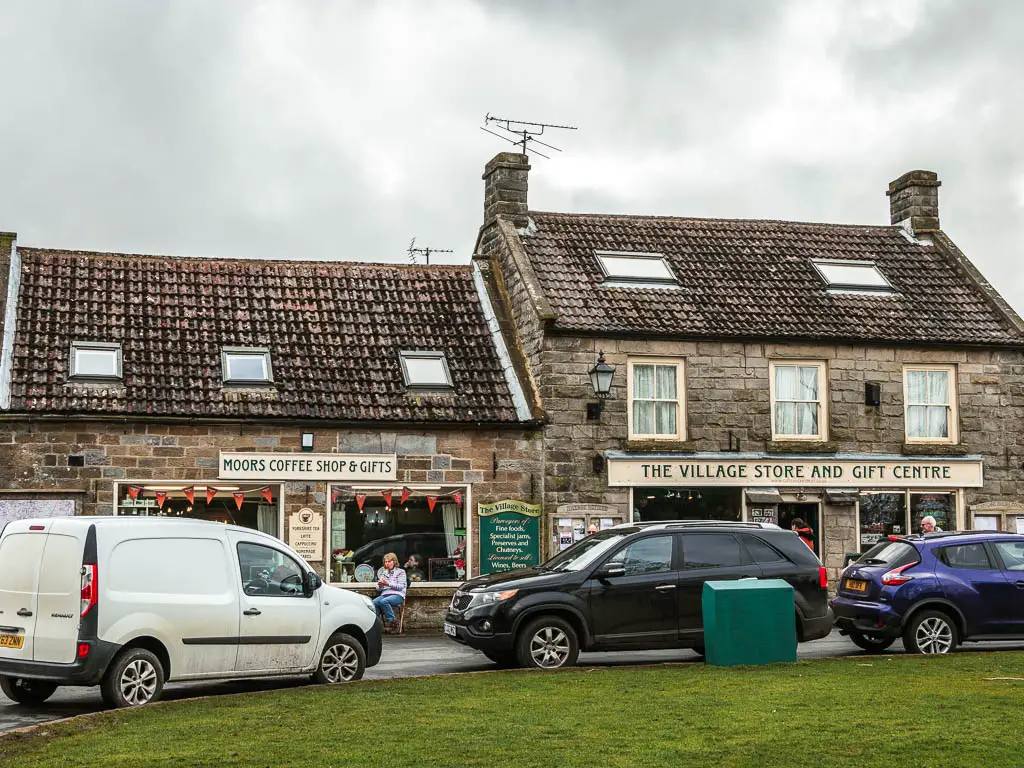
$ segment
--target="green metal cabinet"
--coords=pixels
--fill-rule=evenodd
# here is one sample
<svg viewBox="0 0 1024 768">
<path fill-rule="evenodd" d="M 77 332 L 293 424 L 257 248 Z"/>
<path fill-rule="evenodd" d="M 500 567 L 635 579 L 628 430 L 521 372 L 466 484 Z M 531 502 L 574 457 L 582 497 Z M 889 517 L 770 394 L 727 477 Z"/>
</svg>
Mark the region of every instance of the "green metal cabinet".
<svg viewBox="0 0 1024 768">
<path fill-rule="evenodd" d="M 703 585 L 702 604 L 706 658 L 708 664 L 720 666 L 753 665 L 797 661 L 797 645 L 793 588 L 786 581 L 779 579 L 764 580 L 708 581 Z"/>
</svg>

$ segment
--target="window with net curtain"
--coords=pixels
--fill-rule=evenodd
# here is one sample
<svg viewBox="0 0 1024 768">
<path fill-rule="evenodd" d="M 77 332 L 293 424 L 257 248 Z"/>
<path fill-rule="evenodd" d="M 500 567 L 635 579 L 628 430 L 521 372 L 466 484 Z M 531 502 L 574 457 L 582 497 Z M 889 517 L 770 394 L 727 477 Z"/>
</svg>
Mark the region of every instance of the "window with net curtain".
<svg viewBox="0 0 1024 768">
<path fill-rule="evenodd" d="M 951 370 L 944 368 L 936 369 L 907 369 L 905 373 L 906 379 L 906 416 L 907 436 L 911 439 L 934 440 L 949 440 L 951 436 Z"/>
<path fill-rule="evenodd" d="M 632 374 L 632 435 L 639 436 L 675 437 L 680 435 L 679 374 L 682 366 L 676 362 L 665 364 L 636 362 L 631 364 Z"/>
<path fill-rule="evenodd" d="M 774 364 L 774 428 L 775 436 L 810 438 L 821 437 L 822 406 L 821 399 L 823 372 L 823 366 L 819 364 Z"/>
</svg>

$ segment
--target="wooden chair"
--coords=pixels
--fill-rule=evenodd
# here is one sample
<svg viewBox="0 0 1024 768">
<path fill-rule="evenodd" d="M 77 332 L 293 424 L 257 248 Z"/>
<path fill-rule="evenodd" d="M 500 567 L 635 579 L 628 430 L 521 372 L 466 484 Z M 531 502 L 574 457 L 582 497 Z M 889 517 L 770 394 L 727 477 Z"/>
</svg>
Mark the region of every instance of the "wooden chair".
<svg viewBox="0 0 1024 768">
<path fill-rule="evenodd" d="M 406 598 L 401 605 L 393 608 L 396 618 L 393 626 L 392 633 L 398 634 L 402 634 L 404 629 L 404 617 L 407 600 Z"/>
</svg>

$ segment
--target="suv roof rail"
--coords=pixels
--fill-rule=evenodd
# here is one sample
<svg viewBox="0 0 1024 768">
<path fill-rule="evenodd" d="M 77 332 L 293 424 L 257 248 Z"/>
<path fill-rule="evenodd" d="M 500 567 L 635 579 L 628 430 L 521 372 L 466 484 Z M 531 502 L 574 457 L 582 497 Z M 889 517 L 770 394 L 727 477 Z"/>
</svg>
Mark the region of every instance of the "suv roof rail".
<svg viewBox="0 0 1024 768">
<path fill-rule="evenodd" d="M 1013 531 L 995 530 L 962 530 L 958 531 L 940 531 L 925 533 L 917 533 L 902 535 L 889 535 L 887 538 L 891 541 L 907 540 L 914 541 L 928 541 L 959 536 L 978 535 L 1020 535 Z"/>
<path fill-rule="evenodd" d="M 665 521 L 651 521 L 626 524 L 630 527 L 649 528 L 678 528 L 701 527 L 727 527 L 760 529 L 769 528 L 779 528 L 775 525 L 770 523 L 712 520 L 669 520 Z"/>
</svg>

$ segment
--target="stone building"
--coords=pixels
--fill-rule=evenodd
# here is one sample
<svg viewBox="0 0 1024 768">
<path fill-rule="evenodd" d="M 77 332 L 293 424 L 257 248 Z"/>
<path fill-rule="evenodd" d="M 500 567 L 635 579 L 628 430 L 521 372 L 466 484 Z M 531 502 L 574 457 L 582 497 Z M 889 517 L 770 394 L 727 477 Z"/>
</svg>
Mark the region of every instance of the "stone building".
<svg viewBox="0 0 1024 768">
<path fill-rule="evenodd" d="M 222 260 L 92 253 L 21 247 L 13 234 L 0 234 L 0 297 L 4 302 L 0 392 L 0 525 L 14 517 L 69 514 L 170 515 L 238 523 L 279 536 L 299 551 L 328 581 L 357 589 L 373 589 L 373 572 L 387 551 L 411 559 L 408 627 L 436 623 L 456 584 L 479 570 L 477 504 L 505 500 L 540 501 L 542 450 L 537 418 L 511 361 L 477 270 L 472 267 L 419 267 L 333 262 Z"/>
<path fill-rule="evenodd" d="M 533 407 L 543 412 L 543 497 L 547 554 L 563 548 L 590 530 L 623 521 L 702 518 L 772 521 L 787 527 L 797 517 L 814 528 L 817 551 L 835 579 L 847 553 L 860 551 L 884 536 L 917 530 L 922 516 L 932 514 L 944 529 L 974 527 L 1024 528 L 1024 323 L 939 227 L 937 176 L 918 170 L 889 184 L 889 225 L 849 225 L 540 212 L 527 201 L 529 167 L 527 156 L 502 152 L 485 167 L 485 217 L 474 254 L 512 348 L 525 360 Z M 614 370 L 610 392 L 600 397 L 591 380 L 601 356 Z"/>
</svg>

